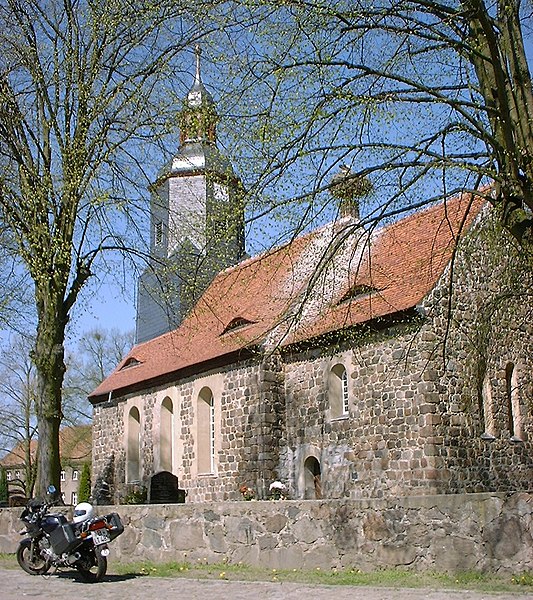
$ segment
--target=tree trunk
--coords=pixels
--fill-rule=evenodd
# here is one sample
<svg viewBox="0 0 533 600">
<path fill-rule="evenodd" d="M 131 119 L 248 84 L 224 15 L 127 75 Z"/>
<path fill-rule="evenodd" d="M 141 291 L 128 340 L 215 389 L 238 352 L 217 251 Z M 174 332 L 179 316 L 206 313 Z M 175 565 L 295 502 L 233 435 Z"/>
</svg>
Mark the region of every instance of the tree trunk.
<svg viewBox="0 0 533 600">
<path fill-rule="evenodd" d="M 463 5 L 470 16 L 469 30 L 470 46 L 473 50 L 470 59 L 476 71 L 481 93 L 485 101 L 492 132 L 492 151 L 498 167 L 499 178 L 496 182 L 495 204 L 501 209 L 502 224 L 525 246 L 530 245 L 533 225 L 531 214 L 533 207 L 533 94 L 525 49 L 521 32 L 518 6 L 515 2 L 499 3 L 499 23 L 490 16 L 486 4 L 481 0 L 464 0 Z"/>
<path fill-rule="evenodd" d="M 59 450 L 59 429 L 61 419 L 54 415 L 50 416 L 39 416 L 38 421 L 39 447 L 37 466 L 37 474 L 35 490 L 35 497 L 44 498 L 50 485 L 54 486 L 57 491 L 53 494 L 53 498 L 56 502 L 61 497 L 60 486 L 60 474 L 61 470 Z"/>
<path fill-rule="evenodd" d="M 65 370 L 64 357 L 64 339 L 67 320 L 62 316 L 63 310 L 55 310 L 56 303 L 62 305 L 60 301 L 40 304 L 39 325 L 33 355 L 33 359 L 36 366 L 38 382 L 38 396 L 36 402 L 36 407 L 38 430 L 38 444 L 37 469 L 35 492 L 35 497 L 45 497 L 49 486 L 53 485 L 57 489 L 53 499 L 57 501 L 61 498 L 60 483 L 61 462 L 59 447 L 59 430 L 62 418 L 62 387 Z"/>
</svg>

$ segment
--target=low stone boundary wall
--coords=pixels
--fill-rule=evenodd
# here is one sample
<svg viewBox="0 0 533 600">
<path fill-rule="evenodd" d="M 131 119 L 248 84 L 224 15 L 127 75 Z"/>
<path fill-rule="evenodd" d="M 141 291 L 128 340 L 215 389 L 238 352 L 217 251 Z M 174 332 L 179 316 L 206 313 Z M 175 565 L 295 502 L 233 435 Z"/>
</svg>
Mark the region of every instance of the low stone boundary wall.
<svg viewBox="0 0 533 600">
<path fill-rule="evenodd" d="M 496 494 L 479 494 L 407 497 L 395 499 L 204 503 L 196 504 L 98 507 L 99 514 L 115 511 L 120 514 L 126 528 L 124 533 L 112 543 L 112 555 L 124 561 L 149 560 L 155 561 L 218 562 L 242 563 L 278 568 L 317 568 L 350 567 L 367 570 L 389 567 L 456 572 L 469 570 L 514 573 L 533 572 L 533 493 Z M 15 552 L 18 540 L 20 509 L 0 509 L 0 552 Z"/>
</svg>

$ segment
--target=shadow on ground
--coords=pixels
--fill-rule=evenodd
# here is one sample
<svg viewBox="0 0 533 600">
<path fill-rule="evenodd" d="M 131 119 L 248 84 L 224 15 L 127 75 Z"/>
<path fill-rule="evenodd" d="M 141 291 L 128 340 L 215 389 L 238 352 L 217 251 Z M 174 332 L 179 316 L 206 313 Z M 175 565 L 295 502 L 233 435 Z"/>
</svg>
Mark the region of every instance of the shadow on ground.
<svg viewBox="0 0 533 600">
<path fill-rule="evenodd" d="M 56 571 L 58 572 L 45 574 L 44 577 L 50 577 L 55 576 L 64 579 L 69 579 L 76 583 L 86 584 L 91 585 L 91 583 L 84 580 L 77 571 Z M 102 582 L 109 582 L 107 583 L 127 581 L 143 577 L 146 575 L 138 573 L 129 573 L 125 574 L 106 574 L 102 580 Z"/>
</svg>

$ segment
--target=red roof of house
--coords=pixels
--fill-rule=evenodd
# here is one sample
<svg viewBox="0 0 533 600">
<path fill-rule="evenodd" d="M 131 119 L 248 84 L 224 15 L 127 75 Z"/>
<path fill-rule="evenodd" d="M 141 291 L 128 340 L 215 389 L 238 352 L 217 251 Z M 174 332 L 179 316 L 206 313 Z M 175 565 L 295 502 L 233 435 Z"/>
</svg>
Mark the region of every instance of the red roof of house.
<svg viewBox="0 0 533 600">
<path fill-rule="evenodd" d="M 465 195 L 434 206 L 370 233 L 366 232 L 351 219 L 343 219 L 296 239 L 289 244 L 243 262 L 219 274 L 178 329 L 134 347 L 117 368 L 88 398 L 94 402 L 150 386 L 193 370 L 199 371 L 207 364 L 263 344 L 287 345 L 416 307 L 435 285 L 451 258 L 458 234 L 470 224 L 483 203 Z"/>
<path fill-rule="evenodd" d="M 81 425 L 62 428 L 59 433 L 60 455 L 62 461 L 69 462 L 86 462 L 91 460 L 92 444 L 92 430 L 91 425 Z M 19 442 L 5 457 L 0 460 L 0 465 L 6 468 L 21 466 L 25 463 L 25 451 L 23 443 Z M 33 458 L 37 450 L 37 440 L 30 441 L 30 451 Z"/>
</svg>

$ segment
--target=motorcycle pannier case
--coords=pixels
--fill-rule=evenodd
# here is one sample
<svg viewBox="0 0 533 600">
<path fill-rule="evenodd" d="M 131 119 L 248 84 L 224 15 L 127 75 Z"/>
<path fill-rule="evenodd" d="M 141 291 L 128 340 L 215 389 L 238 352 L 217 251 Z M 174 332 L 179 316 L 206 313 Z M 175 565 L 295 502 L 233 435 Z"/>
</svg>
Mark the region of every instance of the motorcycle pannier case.
<svg viewBox="0 0 533 600">
<path fill-rule="evenodd" d="M 105 518 L 111 528 L 109 532 L 111 540 L 115 539 L 117 537 L 124 532 L 124 526 L 121 520 L 119 515 L 116 513 L 111 513 L 105 516 Z"/>
<path fill-rule="evenodd" d="M 59 555 L 74 550 L 81 542 L 80 538 L 76 536 L 71 523 L 65 523 L 51 532 L 50 539 L 54 552 Z"/>
</svg>

